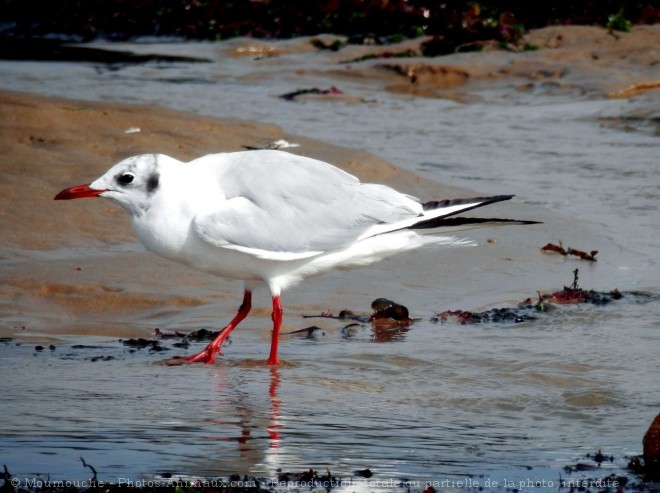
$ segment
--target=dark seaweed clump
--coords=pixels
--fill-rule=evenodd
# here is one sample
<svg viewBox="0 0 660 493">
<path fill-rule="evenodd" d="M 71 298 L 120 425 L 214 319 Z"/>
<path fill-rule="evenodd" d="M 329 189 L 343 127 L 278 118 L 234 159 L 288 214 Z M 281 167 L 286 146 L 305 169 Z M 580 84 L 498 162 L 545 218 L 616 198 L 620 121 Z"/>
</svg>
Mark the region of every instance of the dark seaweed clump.
<svg viewBox="0 0 660 493">
<path fill-rule="evenodd" d="M 551 293 L 539 294 L 536 301 L 529 298 L 521 302 L 515 307 L 496 308 L 481 312 L 476 312 L 460 310 L 448 310 L 440 313 L 431 320 L 435 322 L 445 322 L 452 319 L 463 325 L 492 322 L 510 322 L 517 323 L 535 320 L 537 314 L 552 311 L 556 305 L 566 305 L 588 303 L 599 306 L 606 305 L 612 301 L 621 299 L 624 295 L 616 288 L 609 292 L 602 292 L 591 290 L 585 290 L 579 287 L 578 282 L 579 269 L 574 269 L 573 274 L 573 283 L 569 286 L 564 286 L 562 290 Z M 596 261 L 593 257 L 597 252 L 593 252 L 589 260 Z"/>
<path fill-rule="evenodd" d="M 41 0 L 3 0 L 0 4 L 0 35 L 29 38 L 58 35 L 82 41 L 98 38 L 124 40 L 139 36 L 175 36 L 187 39 L 225 39 L 237 36 L 251 36 L 261 38 L 286 38 L 323 33 L 332 33 L 353 36 L 356 42 L 377 42 L 429 35 L 435 36 L 431 49 L 438 53 L 455 51 L 456 46 L 465 46 L 480 40 L 493 39 L 506 43 L 514 41 L 526 30 L 554 24 L 583 24 L 604 26 L 612 30 L 628 31 L 633 24 L 648 24 L 659 22 L 660 12 L 657 3 L 652 1 L 629 2 L 618 0 L 575 0 L 571 2 L 550 1 L 526 2 L 518 0 L 448 0 L 441 2 L 426 0 L 410 0 L 376 1 L 350 0 L 339 2 L 266 0 L 257 2 L 249 0 L 222 2 L 207 0 L 143 0 L 136 2 L 121 0 L 106 0 L 91 2 L 72 0 L 45 2 Z"/>
</svg>

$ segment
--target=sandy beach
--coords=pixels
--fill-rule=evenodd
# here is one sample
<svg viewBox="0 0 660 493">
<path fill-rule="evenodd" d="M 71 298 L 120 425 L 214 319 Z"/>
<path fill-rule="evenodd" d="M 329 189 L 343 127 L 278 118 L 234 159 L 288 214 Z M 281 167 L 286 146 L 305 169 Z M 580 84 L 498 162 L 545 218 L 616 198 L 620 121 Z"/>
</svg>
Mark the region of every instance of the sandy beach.
<svg viewBox="0 0 660 493">
<path fill-rule="evenodd" d="M 4 63 L 6 84 L 0 83 L 0 278 L 0 322 L 8 411 L 2 452 L 26 450 L 7 467 L 12 471 L 86 477 L 78 464 L 80 448 L 110 482 L 123 473 L 151 477 L 170 472 L 205 477 L 234 474 L 272 475 L 281 470 L 329 469 L 350 477 L 355 469 L 371 468 L 378 480 L 472 478 L 556 479 L 564 464 L 579 462 L 600 448 L 616 457 L 606 472 L 621 471 L 627 456 L 641 452 L 641 437 L 657 410 L 657 238 L 656 237 L 659 26 L 635 26 L 629 34 L 592 27 L 560 26 L 529 32 L 523 40 L 535 50 L 494 49 L 435 58 L 391 57 L 388 53 L 419 49 L 420 39 L 391 46 L 349 46 L 339 52 L 317 51 L 307 38 L 276 42 L 239 38 L 220 43 L 94 43 L 101 49 L 207 57 L 209 64 Z M 270 333 L 270 300 L 259 292 L 250 318 L 217 365 L 163 370 L 164 355 L 126 348 L 120 338 L 153 337 L 154 329 L 185 331 L 217 328 L 235 312 L 243 285 L 192 271 L 147 253 L 133 236 L 123 210 L 104 200 L 53 202 L 54 195 L 66 187 L 92 181 L 121 159 L 138 153 L 161 152 L 185 161 L 207 154 L 261 147 L 281 138 L 301 145 L 289 151 L 332 162 L 367 182 L 384 183 L 426 200 L 490 193 L 513 193 L 516 199 L 492 208 L 492 215 L 544 222 L 530 227 L 504 228 L 476 235 L 479 246 L 468 250 L 419 251 L 358 271 L 332 273 L 308 281 L 284 295 L 286 332 L 319 323 L 316 337 L 288 336 L 281 349 L 288 365 L 272 372 L 254 363 L 266 354 Z M 438 312 L 451 309 L 480 310 L 511 305 L 570 283 L 577 267 L 582 288 L 623 291 L 624 299 L 605 307 L 567 306 L 521 324 L 485 324 L 469 327 L 433 319 Z M 299 315 L 349 308 L 369 314 L 371 300 L 385 295 L 409 307 L 416 324 L 383 340 L 368 323 L 349 328 L 337 320 L 300 319 Z M 541 245 L 562 240 L 565 246 L 598 251 L 596 263 L 540 253 Z M 305 93 L 291 102 L 278 97 L 292 90 L 336 87 L 342 94 Z M 167 356 L 187 354 L 191 349 L 170 348 Z M 369 55 L 368 61 L 338 63 Z"/>
<path fill-rule="evenodd" d="M 59 99 L 33 94 L 3 91 L 0 96 L 0 131 L 2 135 L 2 170 L 6 179 L 0 185 L 2 205 L 0 254 L 3 258 L 4 300 L 4 323 L 0 329 L 5 335 L 29 323 L 16 314 L 28 308 L 40 313 L 56 312 L 73 314 L 78 321 L 117 307 L 127 310 L 164 303 L 202 303 L 198 298 L 163 300 L 154 295 L 107 287 L 98 279 L 112 279 L 117 269 L 105 263 L 95 266 L 93 274 L 72 264 L 68 273 L 60 271 L 66 261 L 62 258 L 56 265 L 30 252 L 135 242 L 123 212 L 107 202 L 94 200 L 79 204 L 54 203 L 51 198 L 61 189 L 101 175 L 108 167 L 127 156 L 149 152 L 163 152 L 185 161 L 209 153 L 242 150 L 246 146 L 259 147 L 282 138 L 302 145 L 291 150 L 334 163 L 366 181 L 385 183 L 420 197 L 453 197 L 470 192 L 449 187 L 420 177 L 359 149 L 350 149 L 295 135 L 288 135 L 276 125 L 238 120 L 212 118 L 150 106 Z M 584 92 L 604 98 L 627 98 L 658 90 L 659 83 L 653 76 L 657 51 L 647 47 L 660 45 L 659 26 L 636 26 L 631 33 L 610 33 L 597 27 L 550 27 L 528 33 L 524 42 L 539 49 L 524 53 L 493 51 L 427 59 L 380 59 L 379 54 L 418 49 L 421 39 L 389 47 L 349 46 L 339 53 L 328 55 L 327 69 L 317 75 L 328 77 L 367 79 L 384 90 L 418 96 L 470 100 L 481 86 L 513 87 L 513 91 Z M 244 57 L 246 53 L 275 57 L 311 51 L 311 44 L 301 41 L 284 41 L 274 48 L 264 41 L 237 39 L 222 45 L 228 56 Z M 371 61 L 350 64 L 341 70 L 332 67 L 338 60 L 358 58 L 367 54 L 377 56 Z M 145 257 L 136 249 L 135 277 L 143 278 L 140 267 L 162 261 Z M 359 99 L 339 94 L 334 104 L 361 104 Z M 626 116 L 622 123 L 649 116 L 638 113 Z M 71 329 L 69 318 L 57 331 Z M 187 276 L 177 267 L 167 265 L 179 275 Z M 91 325 L 85 324 L 90 333 L 99 332 Z M 149 51 L 149 44 L 138 48 Z M 326 44 L 335 38 L 324 37 Z M 322 96 L 305 96 L 322 100 Z"/>
<path fill-rule="evenodd" d="M 165 153 L 185 161 L 209 153 L 245 150 L 244 146 L 260 147 L 281 138 L 300 144 L 308 156 L 331 161 L 366 181 L 376 181 L 430 196 L 455 197 L 459 192 L 419 178 L 367 153 L 286 134 L 277 126 L 227 119 L 216 119 L 151 107 L 57 99 L 30 94 L 1 92 L 0 105 L 4 183 L 0 187 L 3 205 L 0 226 L 2 230 L 3 290 L 3 335 L 19 335 L 27 330 L 38 333 L 63 332 L 107 334 L 108 328 L 102 321 L 105 314 L 143 310 L 164 305 L 184 306 L 201 304 L 202 300 L 194 297 L 170 296 L 109 287 L 105 284 L 117 274 L 117 267 L 108 262 L 94 262 L 93 274 L 68 259 L 47 260 L 38 251 L 64 250 L 85 244 L 88 254 L 101 245 L 128 243 L 136 244 L 136 251 L 127 253 L 121 263 L 130 270 L 129 279 L 143 279 L 160 270 L 166 279 L 195 278 L 186 269 L 146 254 L 137 245 L 123 211 L 104 201 L 93 201 L 66 209 L 52 200 L 56 192 L 80 180 L 92 180 L 124 157 L 149 152 Z M 56 313 L 64 316 L 64 320 L 53 327 L 40 326 L 34 317 L 38 312 L 48 320 Z M 134 330 L 120 329 L 114 335 L 137 334 Z M 6 320 L 17 320 L 16 325 L 7 324 Z"/>
</svg>

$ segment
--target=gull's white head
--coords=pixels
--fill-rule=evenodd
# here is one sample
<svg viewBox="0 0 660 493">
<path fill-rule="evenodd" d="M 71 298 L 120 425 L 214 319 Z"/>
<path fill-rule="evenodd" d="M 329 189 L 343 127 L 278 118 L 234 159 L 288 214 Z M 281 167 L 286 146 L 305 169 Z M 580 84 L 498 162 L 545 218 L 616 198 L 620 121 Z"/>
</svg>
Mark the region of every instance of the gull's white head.
<svg viewBox="0 0 660 493">
<path fill-rule="evenodd" d="M 159 154 L 144 154 L 125 159 L 112 167 L 102 176 L 90 184 L 76 186 L 64 190 L 56 196 L 54 200 L 64 200 L 97 196 L 109 199 L 123 207 L 130 215 L 140 215 L 148 208 L 155 194 L 160 190 L 162 174 L 168 164 L 177 161 L 167 156 Z"/>
</svg>

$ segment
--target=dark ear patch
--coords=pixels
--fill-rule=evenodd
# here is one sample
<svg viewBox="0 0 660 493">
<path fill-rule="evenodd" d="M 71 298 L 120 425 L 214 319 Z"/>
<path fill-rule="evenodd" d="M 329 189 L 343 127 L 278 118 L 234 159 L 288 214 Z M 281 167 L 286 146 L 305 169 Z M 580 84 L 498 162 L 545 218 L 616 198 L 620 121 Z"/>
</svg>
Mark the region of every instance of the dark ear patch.
<svg viewBox="0 0 660 493">
<path fill-rule="evenodd" d="M 153 173 L 148 179 L 146 185 L 146 189 L 148 193 L 153 193 L 158 189 L 159 185 L 159 174 L 157 173 Z"/>
</svg>

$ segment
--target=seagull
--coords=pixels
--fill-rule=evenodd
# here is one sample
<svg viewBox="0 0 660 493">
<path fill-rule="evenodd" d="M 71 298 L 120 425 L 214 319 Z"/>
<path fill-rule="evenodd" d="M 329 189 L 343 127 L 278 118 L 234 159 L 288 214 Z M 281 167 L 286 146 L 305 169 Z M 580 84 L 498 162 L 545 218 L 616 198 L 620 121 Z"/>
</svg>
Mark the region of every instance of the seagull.
<svg viewBox="0 0 660 493">
<path fill-rule="evenodd" d="M 143 154 L 121 160 L 93 183 L 67 188 L 55 196 L 55 200 L 101 197 L 116 203 L 126 211 L 138 240 L 149 250 L 165 258 L 220 277 L 244 281 L 243 301 L 236 315 L 204 350 L 183 359 L 188 362 L 213 364 L 225 340 L 251 310 L 253 290 L 259 285 L 266 285 L 271 293 L 273 327 L 268 365 L 279 365 L 278 348 L 283 312 L 280 296 L 282 291 L 309 277 L 335 269 L 364 266 L 398 253 L 427 245 L 458 246 L 475 245 L 472 241 L 446 235 L 453 232 L 489 226 L 536 223 L 507 219 L 485 219 L 456 216 L 469 210 L 510 199 L 512 195 L 421 202 L 416 198 L 380 184 L 362 183 L 354 176 L 329 163 L 279 150 L 251 150 L 207 155 L 186 163 L 162 154 Z"/>
</svg>

